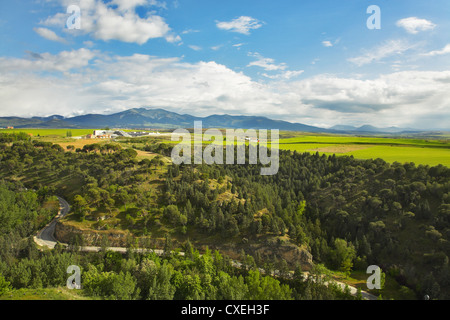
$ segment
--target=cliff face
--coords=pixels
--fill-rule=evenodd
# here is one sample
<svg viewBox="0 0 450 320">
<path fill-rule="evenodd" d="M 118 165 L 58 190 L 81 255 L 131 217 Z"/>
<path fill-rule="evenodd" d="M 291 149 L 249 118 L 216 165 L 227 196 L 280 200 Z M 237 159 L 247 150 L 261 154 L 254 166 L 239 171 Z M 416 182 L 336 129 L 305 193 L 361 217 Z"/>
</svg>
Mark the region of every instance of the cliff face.
<svg viewBox="0 0 450 320">
<path fill-rule="evenodd" d="M 226 244 L 219 246 L 213 246 L 214 249 L 218 249 L 221 253 L 226 255 L 235 260 L 241 259 L 241 254 L 242 250 L 247 254 L 254 256 L 258 255 L 263 259 L 271 259 L 274 257 L 285 260 L 292 271 L 298 264 L 302 269 L 304 271 L 310 271 L 314 266 L 312 254 L 303 246 L 298 246 L 292 243 L 272 241 L 261 241 L 256 243 L 234 244 Z"/>
<path fill-rule="evenodd" d="M 108 246 L 115 247 L 126 247 L 126 242 L 127 234 L 123 232 L 115 231 L 104 231 L 86 230 L 80 229 L 74 226 L 58 221 L 55 228 L 55 237 L 59 242 L 64 243 L 71 243 L 76 236 L 81 236 L 84 246 L 101 246 L 103 237 L 107 237 L 108 241 Z"/>
<path fill-rule="evenodd" d="M 285 260 L 292 271 L 299 264 L 304 271 L 310 271 L 313 266 L 313 259 L 312 255 L 306 248 L 302 247 L 292 244 L 272 244 L 270 245 L 262 245 L 254 247 L 254 252 L 257 253 L 263 257 L 270 257 L 275 256 L 279 259 Z"/>
</svg>

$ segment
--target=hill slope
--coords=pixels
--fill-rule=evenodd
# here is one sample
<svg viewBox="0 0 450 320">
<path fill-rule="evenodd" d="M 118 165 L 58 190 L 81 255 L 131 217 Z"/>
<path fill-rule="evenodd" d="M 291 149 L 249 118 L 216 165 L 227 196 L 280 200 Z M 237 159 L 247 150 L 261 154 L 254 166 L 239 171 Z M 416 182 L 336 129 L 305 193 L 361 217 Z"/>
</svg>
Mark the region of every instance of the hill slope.
<svg viewBox="0 0 450 320">
<path fill-rule="evenodd" d="M 59 116 L 26 118 L 12 117 L 8 117 L 0 118 L 0 125 L 21 128 L 39 127 L 46 128 L 99 128 L 108 126 L 118 128 L 166 128 L 170 129 L 183 127 L 191 129 L 194 125 L 194 121 L 203 121 L 203 128 L 219 128 L 266 129 L 276 129 L 290 131 L 319 132 L 329 132 L 329 130 L 302 124 L 270 119 L 265 117 L 249 116 L 213 115 L 203 118 L 185 114 L 180 114 L 160 109 L 135 108 L 109 115 L 91 114 L 67 118 Z"/>
</svg>

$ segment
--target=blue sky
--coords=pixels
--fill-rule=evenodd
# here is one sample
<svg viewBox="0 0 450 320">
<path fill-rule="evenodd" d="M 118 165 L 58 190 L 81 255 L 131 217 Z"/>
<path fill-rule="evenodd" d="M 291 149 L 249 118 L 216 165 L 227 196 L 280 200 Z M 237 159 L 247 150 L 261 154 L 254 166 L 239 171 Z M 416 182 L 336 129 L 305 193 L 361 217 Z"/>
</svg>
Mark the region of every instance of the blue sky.
<svg viewBox="0 0 450 320">
<path fill-rule="evenodd" d="M 109 113 L 140 106 L 161 107 L 171 111 L 196 115 L 227 114 L 261 115 L 284 120 L 326 127 L 339 124 L 411 127 L 423 129 L 449 129 L 450 116 L 450 3 L 446 0 L 419 1 L 310 0 L 239 0 L 216 1 L 206 0 L 25 0 L 0 2 L 0 116 L 26 116 L 60 114 L 67 116 L 89 113 Z M 71 14 L 66 11 L 69 4 L 80 7 L 81 29 L 67 29 L 66 22 Z M 367 7 L 377 5 L 381 13 L 381 29 L 369 29 Z"/>
</svg>

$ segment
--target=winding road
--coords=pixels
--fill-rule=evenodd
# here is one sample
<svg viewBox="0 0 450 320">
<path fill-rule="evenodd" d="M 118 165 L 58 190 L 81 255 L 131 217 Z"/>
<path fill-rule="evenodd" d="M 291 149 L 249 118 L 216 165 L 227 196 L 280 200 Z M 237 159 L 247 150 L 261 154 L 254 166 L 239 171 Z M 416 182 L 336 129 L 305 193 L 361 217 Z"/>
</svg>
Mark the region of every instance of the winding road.
<svg viewBox="0 0 450 320">
<path fill-rule="evenodd" d="M 68 214 L 70 210 L 70 206 L 66 200 L 58 196 L 57 195 L 60 205 L 60 209 L 57 216 L 43 229 L 34 237 L 34 241 L 39 245 L 53 249 L 58 241 L 54 238 L 55 228 L 56 224 L 58 220 Z"/>
<path fill-rule="evenodd" d="M 60 219 L 67 215 L 70 210 L 70 205 L 66 200 L 58 196 L 57 197 L 60 203 L 60 210 L 55 218 L 34 237 L 34 241 L 40 246 L 54 249 L 58 241 L 54 237 L 56 223 Z M 349 288 L 350 292 L 353 296 L 357 296 L 357 288 L 349 286 L 344 283 L 333 280 L 330 281 L 339 286 L 344 290 L 347 286 Z M 103 248 L 94 246 L 83 246 L 78 250 L 85 252 L 98 252 Z M 153 252 L 159 255 L 163 255 L 165 251 L 156 249 L 136 249 L 135 252 Z M 360 291 L 364 300 L 377 300 L 378 298 L 374 295 L 364 291 Z M 121 247 L 108 247 L 107 250 L 123 253 L 127 253 L 127 248 Z M 242 268 L 242 264 L 236 261 L 232 261 L 232 265 L 238 268 Z M 309 275 L 307 272 L 303 274 L 307 277 Z M 184 256 L 183 252 L 177 253 Z M 64 247 L 69 245 L 62 243 Z M 261 268 L 259 272 L 264 272 Z M 292 276 L 293 272 L 288 275 Z"/>
</svg>

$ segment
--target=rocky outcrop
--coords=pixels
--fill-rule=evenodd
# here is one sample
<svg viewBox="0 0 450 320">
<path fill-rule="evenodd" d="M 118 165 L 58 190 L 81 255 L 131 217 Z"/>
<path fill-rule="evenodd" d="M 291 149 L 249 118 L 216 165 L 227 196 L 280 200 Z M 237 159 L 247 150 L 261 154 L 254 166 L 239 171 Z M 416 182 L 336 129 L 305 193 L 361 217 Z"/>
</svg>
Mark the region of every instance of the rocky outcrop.
<svg viewBox="0 0 450 320">
<path fill-rule="evenodd" d="M 82 241 L 82 245 L 87 246 L 102 246 L 102 239 L 107 238 L 108 242 L 108 246 L 115 247 L 126 247 L 127 233 L 115 230 L 109 231 L 98 231 L 87 229 L 81 229 L 69 224 L 58 221 L 55 228 L 55 233 L 54 235 L 57 240 L 62 243 L 73 243 L 73 240 L 79 236 L 81 237 Z"/>
<path fill-rule="evenodd" d="M 218 249 L 221 253 L 226 255 L 235 260 L 240 260 L 242 251 L 254 257 L 258 255 L 260 257 L 264 260 L 266 259 L 271 260 L 275 257 L 280 260 L 281 259 L 286 261 L 290 270 L 294 270 L 295 267 L 299 265 L 303 271 L 310 271 L 314 265 L 312 255 L 305 247 L 301 247 L 287 241 L 282 241 L 274 238 L 272 239 L 266 239 L 262 241 L 252 242 L 248 240 L 240 244 L 227 244 L 220 246 L 212 246 L 216 249 Z"/>
</svg>

